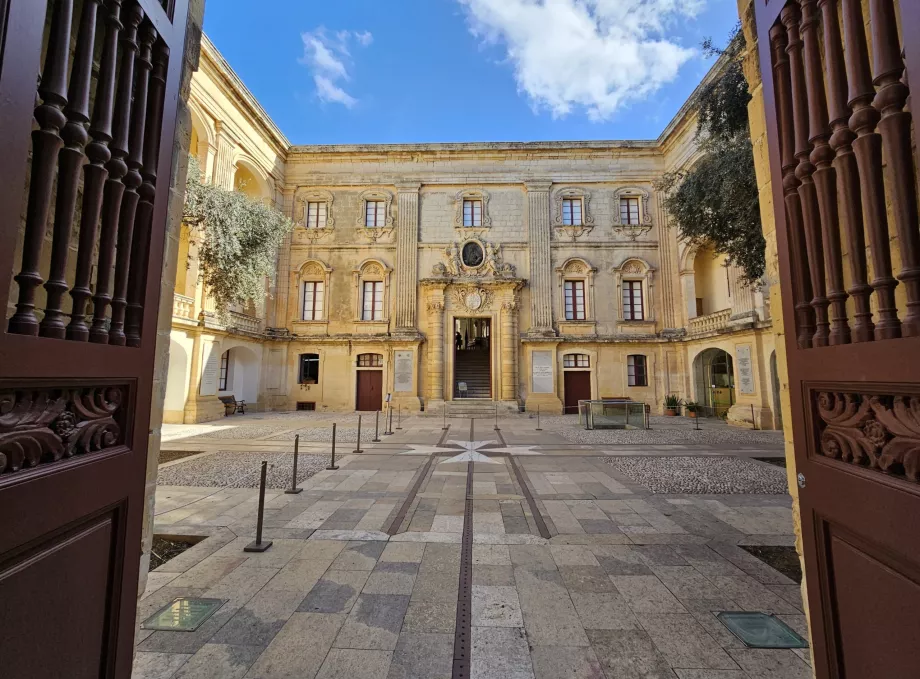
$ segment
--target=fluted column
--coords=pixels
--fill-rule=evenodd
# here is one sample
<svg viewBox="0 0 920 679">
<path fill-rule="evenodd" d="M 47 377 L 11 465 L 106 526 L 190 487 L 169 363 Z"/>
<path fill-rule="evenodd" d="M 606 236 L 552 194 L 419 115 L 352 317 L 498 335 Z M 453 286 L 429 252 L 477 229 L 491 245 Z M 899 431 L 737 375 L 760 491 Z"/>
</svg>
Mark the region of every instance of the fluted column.
<svg viewBox="0 0 920 679">
<path fill-rule="evenodd" d="M 420 184 L 416 183 L 397 184 L 398 212 L 396 265 L 395 269 L 396 277 L 396 330 L 416 330 L 418 263 L 419 197 Z"/>
<path fill-rule="evenodd" d="M 212 183 L 226 189 L 233 189 L 234 173 L 234 169 L 232 163 L 232 156 L 234 144 L 223 124 L 218 120 L 215 126 L 217 130 L 217 140 L 216 142 L 217 150 L 212 173 Z"/>
<path fill-rule="evenodd" d="M 282 328 L 288 325 L 288 320 L 291 315 L 289 309 L 289 301 L 292 295 L 290 275 L 291 268 L 292 232 L 287 232 L 277 253 L 273 310 L 270 318 L 265 319 L 270 327 Z M 284 186 L 281 191 L 283 204 L 281 212 L 291 217 L 296 224 L 298 218 L 294 215 L 296 186 Z M 297 292 L 294 290 L 294 299 L 298 298 Z"/>
<path fill-rule="evenodd" d="M 444 308 L 443 289 L 432 294 L 427 305 L 428 313 L 429 342 L 428 364 L 429 399 L 433 401 L 444 399 Z"/>
<path fill-rule="evenodd" d="M 552 275 L 550 251 L 551 245 L 550 192 L 551 183 L 527 183 L 525 187 L 528 195 L 528 217 L 531 301 L 532 309 L 532 332 L 547 334 L 552 334 Z"/>
<path fill-rule="evenodd" d="M 516 301 L 512 300 L 502 304 L 501 329 L 501 400 L 508 401 L 516 399 L 517 364 L 518 343 L 515 330 L 518 305 Z"/>
</svg>

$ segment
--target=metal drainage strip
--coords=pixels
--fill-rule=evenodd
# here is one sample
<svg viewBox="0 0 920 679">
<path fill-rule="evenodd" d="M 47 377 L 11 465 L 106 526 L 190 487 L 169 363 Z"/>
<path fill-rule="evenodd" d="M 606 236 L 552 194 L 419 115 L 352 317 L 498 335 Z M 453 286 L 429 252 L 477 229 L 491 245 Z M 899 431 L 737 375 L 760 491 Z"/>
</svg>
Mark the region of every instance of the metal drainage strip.
<svg viewBox="0 0 920 679">
<path fill-rule="evenodd" d="M 455 639 L 452 674 L 452 679 L 470 679 L 472 584 L 473 519 L 473 475 L 474 463 L 468 461 L 465 508 L 461 547 L 459 584 L 456 614 Z"/>
</svg>

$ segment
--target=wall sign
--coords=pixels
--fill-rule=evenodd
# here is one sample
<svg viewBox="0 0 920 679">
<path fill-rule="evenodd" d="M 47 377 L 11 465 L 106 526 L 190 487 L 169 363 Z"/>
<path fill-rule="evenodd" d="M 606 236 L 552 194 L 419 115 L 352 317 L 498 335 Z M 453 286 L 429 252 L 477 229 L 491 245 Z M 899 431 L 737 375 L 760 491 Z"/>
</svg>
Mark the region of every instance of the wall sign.
<svg viewBox="0 0 920 679">
<path fill-rule="evenodd" d="M 414 352 L 410 351 L 396 351 L 394 354 L 395 373 L 394 378 L 394 392 L 413 392 L 413 380 Z"/>
<path fill-rule="evenodd" d="M 218 386 L 219 360 L 219 354 L 215 343 L 208 343 L 203 350 L 205 354 L 204 365 L 202 372 L 199 391 L 200 395 L 205 396 L 217 394 Z"/>
<path fill-rule="evenodd" d="M 739 392 L 742 394 L 754 394 L 756 390 L 751 356 L 751 348 L 749 344 L 736 345 L 736 359 L 739 382 Z"/>
<path fill-rule="evenodd" d="M 553 367 L 553 352 L 545 351 L 534 351 L 531 356 L 532 368 L 532 391 L 535 393 L 554 393 Z"/>
</svg>

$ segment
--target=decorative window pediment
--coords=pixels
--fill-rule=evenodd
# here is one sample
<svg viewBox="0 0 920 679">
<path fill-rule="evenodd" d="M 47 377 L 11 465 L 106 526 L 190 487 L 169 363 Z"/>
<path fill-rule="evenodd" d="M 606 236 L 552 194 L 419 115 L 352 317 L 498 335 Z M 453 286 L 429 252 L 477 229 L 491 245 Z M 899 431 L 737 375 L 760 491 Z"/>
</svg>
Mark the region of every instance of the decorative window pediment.
<svg viewBox="0 0 920 679">
<path fill-rule="evenodd" d="M 393 193 L 384 189 L 369 189 L 360 194 L 359 203 L 360 209 L 356 222 L 359 237 L 372 242 L 376 242 L 390 235 L 394 231 L 395 221 L 392 213 Z"/>
<path fill-rule="evenodd" d="M 381 261 L 376 259 L 365 260 L 365 261 L 353 270 L 354 279 L 356 320 L 360 321 L 381 322 L 387 322 L 389 317 L 389 310 L 390 276 L 392 269 Z"/>
<path fill-rule="evenodd" d="M 560 266 L 556 268 L 557 278 L 557 287 L 560 296 L 558 302 L 561 312 L 560 321 L 568 323 L 574 322 L 583 323 L 595 321 L 594 304 L 594 291 L 593 280 L 597 269 L 581 258 L 570 258 Z"/>
<path fill-rule="evenodd" d="M 615 191 L 614 195 L 613 218 L 613 228 L 614 232 L 634 241 L 650 231 L 653 225 L 652 217 L 649 206 L 650 194 L 647 190 L 631 187 L 624 187 Z"/>
<path fill-rule="evenodd" d="M 590 206 L 591 194 L 588 190 L 577 187 L 560 188 L 553 193 L 553 224 L 558 234 L 563 235 L 574 241 L 594 229 L 595 219 Z"/>
<path fill-rule="evenodd" d="M 455 210 L 454 227 L 460 229 L 482 229 L 492 227 L 492 222 L 489 210 L 490 194 L 482 189 L 465 189 L 458 192 L 454 198 L 454 206 Z"/>
<path fill-rule="evenodd" d="M 319 260 L 312 259 L 303 263 L 299 270 L 294 276 L 300 296 L 299 314 L 294 322 L 325 322 L 328 318 L 329 287 L 332 269 Z"/>
<path fill-rule="evenodd" d="M 619 290 L 618 319 L 626 321 L 654 321 L 654 270 L 646 261 L 633 257 L 624 261 L 620 266 L 613 269 L 616 284 Z"/>
</svg>

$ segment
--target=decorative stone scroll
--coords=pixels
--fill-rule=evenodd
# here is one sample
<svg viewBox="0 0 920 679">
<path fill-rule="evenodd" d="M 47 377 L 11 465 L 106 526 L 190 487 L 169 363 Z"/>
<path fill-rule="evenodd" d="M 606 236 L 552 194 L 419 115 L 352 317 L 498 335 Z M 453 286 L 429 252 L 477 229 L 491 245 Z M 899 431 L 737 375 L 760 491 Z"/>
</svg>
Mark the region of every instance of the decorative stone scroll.
<svg viewBox="0 0 920 679">
<path fill-rule="evenodd" d="M 330 235 L 335 230 L 334 203 L 334 194 L 328 190 L 318 189 L 306 189 L 298 192 L 295 197 L 295 223 L 300 228 L 295 233 L 295 240 L 299 242 L 317 242 Z M 312 202 L 324 203 L 326 207 L 326 217 L 325 226 L 316 228 L 308 228 L 306 225 L 308 204 Z"/>
<path fill-rule="evenodd" d="M 56 462 L 73 456 L 98 452 L 123 443 L 122 431 L 114 416 L 123 405 L 124 395 L 121 387 L 103 387 L 11 390 L 0 391 L 0 475 L 18 472 L 23 469 Z"/>
<path fill-rule="evenodd" d="M 456 306 L 463 308 L 471 312 L 478 312 L 490 309 L 493 301 L 493 294 L 491 290 L 474 287 L 464 286 L 452 289 L 453 302 Z"/>
<path fill-rule="evenodd" d="M 465 234 L 490 228 L 492 224 L 489 208 L 490 194 L 483 189 L 467 189 L 459 191 L 455 196 L 453 200 L 455 213 L 454 220 L 454 227 Z M 464 200 L 476 200 L 481 201 L 482 206 L 481 225 L 477 226 L 464 226 Z"/>
<path fill-rule="evenodd" d="M 443 261 L 434 265 L 431 273 L 436 277 L 456 277 L 479 278 L 483 277 L 510 278 L 515 277 L 515 268 L 512 264 L 502 261 L 501 246 L 477 239 L 469 239 L 461 243 L 452 243 L 442 253 Z"/>
<path fill-rule="evenodd" d="M 813 393 L 819 418 L 818 426 L 820 451 L 824 456 L 847 463 L 868 468 L 915 482 L 920 482 L 920 395 L 878 395 L 823 391 Z"/>
</svg>

